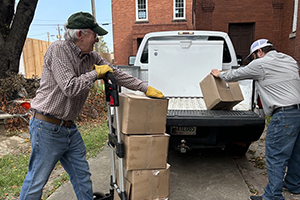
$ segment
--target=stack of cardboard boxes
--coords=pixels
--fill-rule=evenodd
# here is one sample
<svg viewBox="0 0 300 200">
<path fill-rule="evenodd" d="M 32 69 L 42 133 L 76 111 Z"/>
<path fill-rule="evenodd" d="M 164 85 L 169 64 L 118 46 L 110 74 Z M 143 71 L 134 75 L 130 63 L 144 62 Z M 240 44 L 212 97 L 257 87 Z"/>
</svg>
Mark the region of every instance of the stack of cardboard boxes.
<svg viewBox="0 0 300 200">
<path fill-rule="evenodd" d="M 169 135 L 165 133 L 168 102 L 168 99 L 157 99 L 131 94 L 119 94 L 119 100 L 120 104 L 119 109 L 119 121 L 121 133 L 121 138 L 124 143 L 125 148 L 124 167 L 125 186 L 128 200 L 161 200 L 168 199 L 169 195 L 169 182 L 170 166 L 167 162 Z M 118 200 L 119 198 L 115 191 L 114 199 Z M 114 127 L 116 127 L 116 120 L 114 120 Z"/>
</svg>

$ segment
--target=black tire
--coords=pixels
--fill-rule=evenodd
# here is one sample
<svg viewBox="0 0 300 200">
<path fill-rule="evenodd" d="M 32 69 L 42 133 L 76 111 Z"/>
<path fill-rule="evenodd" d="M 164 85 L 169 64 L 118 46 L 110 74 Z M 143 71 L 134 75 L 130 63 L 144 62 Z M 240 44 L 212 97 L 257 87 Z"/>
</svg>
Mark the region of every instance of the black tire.
<svg viewBox="0 0 300 200">
<path fill-rule="evenodd" d="M 101 192 L 94 192 L 93 195 L 93 200 L 98 200 L 106 196 L 105 195 L 105 194 Z"/>
</svg>

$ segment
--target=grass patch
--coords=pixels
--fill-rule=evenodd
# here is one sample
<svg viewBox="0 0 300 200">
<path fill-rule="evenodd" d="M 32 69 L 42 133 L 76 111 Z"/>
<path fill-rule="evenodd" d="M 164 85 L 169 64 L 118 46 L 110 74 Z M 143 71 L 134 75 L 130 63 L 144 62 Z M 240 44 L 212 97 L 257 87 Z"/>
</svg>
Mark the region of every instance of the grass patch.
<svg viewBox="0 0 300 200">
<path fill-rule="evenodd" d="M 266 121 L 266 125 L 268 125 L 270 122 L 272 117 L 270 116 L 265 116 Z"/>
<path fill-rule="evenodd" d="M 46 197 L 42 197 L 42 199 L 47 199 L 47 197 L 48 197 L 53 193 L 57 190 L 55 189 L 57 189 L 69 180 L 69 175 L 65 172 L 61 174 L 60 175 L 60 176 L 54 180 L 52 187 L 53 185 L 53 189 L 49 192 L 46 194 L 42 194 Z"/>
<path fill-rule="evenodd" d="M 95 156 L 106 143 L 106 142 L 108 138 L 108 131 L 109 133 L 108 127 L 106 121 L 101 124 L 88 126 L 85 125 L 80 127 L 79 126 L 79 131 L 80 131 L 83 138 L 84 142 L 86 146 L 87 154 L 87 159 L 88 159 Z"/>
<path fill-rule="evenodd" d="M 0 199 L 5 199 L 8 197 L 12 196 L 19 195 L 22 184 L 27 172 L 27 168 L 29 160 L 29 154 L 27 155 L 20 155 L 16 156 L 6 155 L 0 158 Z"/>
<path fill-rule="evenodd" d="M 18 196 L 20 192 L 23 182 L 28 170 L 28 164 L 30 155 L 28 151 L 27 153 L 16 155 L 6 155 L 0 158 L 0 199 L 9 199 L 14 196 Z M 106 143 L 108 133 L 108 129 L 106 121 L 105 122 L 96 124 L 90 123 L 86 123 L 78 126 L 86 146 L 87 154 L 87 159 L 95 156 L 101 149 Z M 46 196 L 48 196 L 53 193 L 56 189 L 64 183 L 69 180 L 68 173 L 63 173 L 54 182 L 53 186 L 53 190 L 49 192 Z M 60 166 L 60 163 L 56 164 Z"/>
</svg>

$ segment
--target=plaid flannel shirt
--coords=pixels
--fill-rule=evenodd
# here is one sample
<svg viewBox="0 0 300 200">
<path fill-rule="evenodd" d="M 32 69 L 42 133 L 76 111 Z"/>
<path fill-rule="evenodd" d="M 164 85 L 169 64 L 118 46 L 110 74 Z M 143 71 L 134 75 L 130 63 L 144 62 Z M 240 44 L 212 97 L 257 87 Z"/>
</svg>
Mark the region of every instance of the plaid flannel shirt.
<svg viewBox="0 0 300 200">
<path fill-rule="evenodd" d="M 138 90 L 145 93 L 147 90 L 147 86 L 140 80 L 114 67 L 97 53 L 98 52 L 93 51 L 88 54 L 82 55 L 79 47 L 75 45 L 75 43 L 68 41 L 56 41 L 49 46 L 45 55 L 44 60 L 42 75 L 39 88 L 34 98 L 31 103 L 31 108 L 44 114 L 49 114 L 63 120 L 74 120 L 79 114 L 87 98 L 89 91 L 97 79 L 97 74 L 95 70 L 91 70 L 93 64 L 102 65 L 108 65 L 113 69 L 115 77 L 119 85 L 126 87 L 133 90 Z"/>
</svg>

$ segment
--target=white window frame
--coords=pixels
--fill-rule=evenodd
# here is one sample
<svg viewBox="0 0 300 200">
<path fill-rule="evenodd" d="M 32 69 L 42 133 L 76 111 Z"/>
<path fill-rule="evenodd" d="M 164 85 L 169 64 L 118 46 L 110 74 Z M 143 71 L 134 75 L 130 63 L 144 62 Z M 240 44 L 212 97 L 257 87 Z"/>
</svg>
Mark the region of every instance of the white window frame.
<svg viewBox="0 0 300 200">
<path fill-rule="evenodd" d="M 148 0 L 144 0 L 146 5 L 146 6 L 145 10 L 146 14 L 145 18 L 139 18 L 139 11 L 142 9 L 139 9 L 139 0 L 136 0 L 136 21 L 148 21 Z"/>
<path fill-rule="evenodd" d="M 292 31 L 293 33 L 296 32 L 297 28 L 297 24 L 298 12 L 298 0 L 294 0 L 294 13 L 293 18 Z"/>
<path fill-rule="evenodd" d="M 179 20 L 186 19 L 186 0 L 183 0 L 183 5 L 184 3 L 183 8 L 183 16 L 181 17 L 176 17 L 176 10 L 177 12 L 176 2 L 179 0 L 173 0 L 173 19 L 175 20 Z"/>
</svg>

